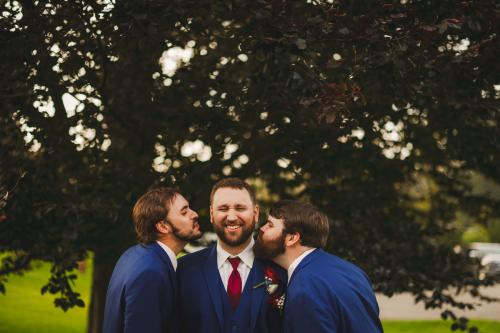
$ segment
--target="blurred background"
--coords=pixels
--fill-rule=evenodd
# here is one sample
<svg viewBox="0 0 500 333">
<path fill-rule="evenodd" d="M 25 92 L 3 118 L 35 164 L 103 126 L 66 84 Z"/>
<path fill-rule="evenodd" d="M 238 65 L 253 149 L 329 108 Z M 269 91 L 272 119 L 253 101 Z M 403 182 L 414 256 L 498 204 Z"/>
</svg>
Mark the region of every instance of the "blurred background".
<svg viewBox="0 0 500 333">
<path fill-rule="evenodd" d="M 445 332 L 450 330 L 500 332 L 498 303 L 489 303 L 498 297 L 500 224 L 500 85 L 499 38 L 500 6 L 497 1 L 291 1 L 269 0 L 196 1 L 20 0 L 0 2 L 0 289 L 0 332 L 101 332 L 106 287 L 115 262 L 124 249 L 135 243 L 130 217 L 131 206 L 142 193 L 155 186 L 178 186 L 199 213 L 206 241 L 190 245 L 192 249 L 210 242 L 208 213 L 210 187 L 222 177 L 237 176 L 254 186 L 263 211 L 279 198 L 293 198 L 314 203 L 333 218 L 328 250 L 364 268 L 376 289 L 386 332 Z"/>
</svg>

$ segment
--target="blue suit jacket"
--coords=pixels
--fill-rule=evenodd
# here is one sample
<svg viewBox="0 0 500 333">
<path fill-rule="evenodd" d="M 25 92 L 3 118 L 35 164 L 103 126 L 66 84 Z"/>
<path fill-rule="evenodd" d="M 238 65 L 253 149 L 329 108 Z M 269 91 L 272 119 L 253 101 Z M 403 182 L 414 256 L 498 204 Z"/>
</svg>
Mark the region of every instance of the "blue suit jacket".
<svg viewBox="0 0 500 333">
<path fill-rule="evenodd" d="M 188 333 L 194 333 L 201 332 L 206 333 L 227 331 L 227 319 L 223 316 L 228 315 L 227 306 L 227 294 L 224 289 L 217 265 L 217 256 L 216 245 L 185 256 L 180 259 L 177 272 L 179 296 L 178 295 L 179 304 L 181 331 Z M 252 269 L 244 287 L 247 291 L 250 298 L 250 308 L 249 321 L 241 324 L 244 328 L 232 327 L 237 332 L 256 332 L 260 333 L 275 332 L 281 332 L 281 312 L 269 303 L 269 298 L 265 286 L 254 288 L 252 287 L 264 281 L 264 267 L 271 266 L 279 274 L 282 288 L 286 286 L 287 278 L 284 270 L 270 262 L 255 259 Z"/>
<path fill-rule="evenodd" d="M 155 242 L 147 245 L 137 245 L 130 248 L 120 257 L 114 269 L 107 291 L 103 329 L 103 333 L 163 333 L 175 331 L 174 312 L 176 289 L 175 272 L 167 254 L 156 242 Z"/>
<path fill-rule="evenodd" d="M 305 257 L 292 274 L 287 290 L 284 317 L 284 333 L 297 333 L 308 332 L 321 333 L 325 332 L 338 333 L 372 333 L 383 332 L 379 317 L 378 305 L 368 278 L 363 271 L 356 266 L 333 255 L 327 253 L 319 248 Z"/>
</svg>

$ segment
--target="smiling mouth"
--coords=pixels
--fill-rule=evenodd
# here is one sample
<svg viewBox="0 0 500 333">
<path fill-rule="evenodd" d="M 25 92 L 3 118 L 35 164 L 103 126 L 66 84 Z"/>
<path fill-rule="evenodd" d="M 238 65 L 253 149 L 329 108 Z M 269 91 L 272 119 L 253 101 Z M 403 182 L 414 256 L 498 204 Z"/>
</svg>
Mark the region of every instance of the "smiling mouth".
<svg viewBox="0 0 500 333">
<path fill-rule="evenodd" d="M 241 226 L 237 225 L 227 225 L 225 228 L 230 231 L 235 231 L 241 228 Z"/>
</svg>

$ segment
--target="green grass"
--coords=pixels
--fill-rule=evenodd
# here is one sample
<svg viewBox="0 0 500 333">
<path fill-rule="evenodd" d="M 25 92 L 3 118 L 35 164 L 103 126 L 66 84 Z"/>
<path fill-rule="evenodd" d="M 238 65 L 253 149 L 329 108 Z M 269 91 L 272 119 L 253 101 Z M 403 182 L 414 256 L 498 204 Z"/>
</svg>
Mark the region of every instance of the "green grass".
<svg viewBox="0 0 500 333">
<path fill-rule="evenodd" d="M 61 309 L 55 307 L 53 303 L 55 296 L 49 294 L 41 295 L 41 287 L 47 283 L 50 276 L 50 265 L 45 263 L 37 263 L 33 270 L 28 272 L 21 276 L 10 276 L 6 285 L 6 295 L 0 294 L 0 333 L 64 333 L 86 333 L 86 325 L 87 307 L 83 308 L 73 308 L 64 313 Z M 88 305 L 88 298 L 90 291 L 90 282 L 92 274 L 91 269 L 87 269 L 84 273 L 80 273 L 76 283 L 75 290 L 81 294 L 86 306 Z"/>
<path fill-rule="evenodd" d="M 64 312 L 53 305 L 54 296 L 50 295 L 41 296 L 40 289 L 47 281 L 50 275 L 50 264 L 40 263 L 33 270 L 21 276 L 10 276 L 6 286 L 6 295 L 0 295 L 0 333 L 86 333 L 86 322 L 87 308 L 74 308 Z M 450 322 L 438 321 L 383 321 L 385 333 L 450 333 Z M 87 306 L 92 273 L 90 267 L 84 273 L 80 273 L 75 289 L 82 294 L 84 302 Z M 489 321 L 475 320 L 471 323 L 478 326 L 483 333 L 500 333 L 500 321 Z"/>
<path fill-rule="evenodd" d="M 383 322 L 384 332 L 387 333 L 418 333 L 422 332 L 429 333 L 451 333 L 450 327 L 451 323 L 450 321 L 433 320 L 413 321 L 397 321 L 387 320 Z M 476 320 L 471 320 L 470 324 L 478 327 L 481 333 L 500 333 L 500 321 Z M 464 332 L 462 331 L 453 331 L 456 332 Z"/>
</svg>

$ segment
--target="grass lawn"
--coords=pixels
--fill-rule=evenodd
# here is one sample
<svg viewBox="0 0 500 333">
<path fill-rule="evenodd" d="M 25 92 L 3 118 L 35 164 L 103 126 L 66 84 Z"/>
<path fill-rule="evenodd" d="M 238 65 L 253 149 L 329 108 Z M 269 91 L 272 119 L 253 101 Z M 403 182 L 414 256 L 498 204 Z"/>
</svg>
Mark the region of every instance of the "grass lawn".
<svg viewBox="0 0 500 333">
<path fill-rule="evenodd" d="M 41 295 L 41 287 L 46 284 L 50 276 L 50 265 L 45 263 L 37 263 L 32 271 L 28 272 L 22 276 L 10 276 L 6 285 L 6 295 L 0 294 L 0 333 L 64 333 L 86 333 L 86 324 L 87 308 L 74 308 L 69 310 L 65 313 L 59 308 L 55 308 L 53 302 L 55 297 L 50 294 Z M 84 273 L 80 273 L 76 283 L 75 290 L 81 294 L 86 306 L 88 305 L 88 298 L 90 291 L 90 282 L 92 274 L 91 269 L 87 269 Z"/>
<path fill-rule="evenodd" d="M 6 285 L 6 295 L 0 295 L 0 333 L 85 333 L 87 309 L 83 308 L 70 309 L 65 313 L 58 308 L 54 308 L 52 295 L 41 295 L 40 289 L 47 281 L 50 275 L 50 265 L 39 263 L 33 270 L 22 276 L 11 276 Z M 385 333 L 450 333 L 450 322 L 436 321 L 383 321 Z M 82 294 L 84 302 L 88 306 L 88 297 L 90 290 L 90 280 L 92 273 L 90 267 L 83 273 L 79 273 L 79 277 L 76 283 L 76 290 Z M 480 332 L 487 333 L 500 333 L 500 321 L 479 321 L 471 321 L 480 328 Z"/>
<path fill-rule="evenodd" d="M 449 333 L 453 332 L 450 328 L 451 322 L 449 321 L 434 320 L 416 321 L 392 321 L 388 320 L 383 322 L 384 332 L 387 333 L 419 333 L 423 332 L 428 333 Z M 475 325 L 478 327 L 481 333 L 500 333 L 500 321 L 476 320 L 471 320 L 470 324 Z M 453 331 L 456 332 L 464 332 L 462 331 Z"/>
</svg>

